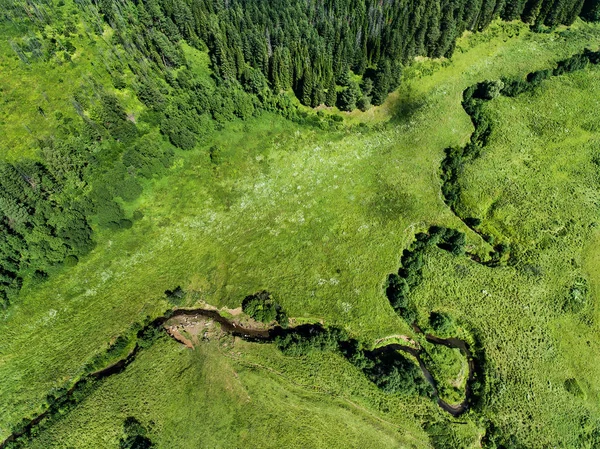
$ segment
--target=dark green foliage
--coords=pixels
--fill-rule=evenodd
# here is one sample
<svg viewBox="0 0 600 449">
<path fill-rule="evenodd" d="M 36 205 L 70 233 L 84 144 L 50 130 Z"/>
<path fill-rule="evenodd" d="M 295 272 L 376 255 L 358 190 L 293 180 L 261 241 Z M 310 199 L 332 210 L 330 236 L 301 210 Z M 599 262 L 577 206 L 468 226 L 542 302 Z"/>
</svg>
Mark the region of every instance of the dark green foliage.
<svg viewBox="0 0 600 449">
<path fill-rule="evenodd" d="M 357 108 L 357 102 L 362 95 L 357 83 L 350 81 L 346 87 L 342 91 L 338 93 L 337 98 L 337 105 L 340 110 L 345 111 L 351 111 Z"/>
<path fill-rule="evenodd" d="M 120 449 L 149 449 L 155 446 L 147 436 L 147 430 L 138 420 L 133 417 L 129 417 L 124 420 L 123 426 L 124 434 L 124 438 L 121 438 L 119 445 Z"/>
<path fill-rule="evenodd" d="M 340 342 L 348 341 L 349 337 L 343 329 L 333 327 L 326 329 L 320 326 L 310 325 L 300 326 L 276 336 L 274 341 L 279 350 L 285 354 L 291 356 L 302 356 L 317 351 L 338 351 L 340 346 Z"/>
<path fill-rule="evenodd" d="M 164 337 L 165 334 L 161 325 L 155 325 L 151 323 L 146 326 L 139 331 L 137 335 L 137 346 L 142 349 L 150 347 L 156 341 L 160 338 Z"/>
<path fill-rule="evenodd" d="M 170 303 L 174 304 L 175 305 L 180 305 L 185 297 L 185 291 L 179 286 L 178 286 L 173 290 L 167 290 L 165 291 L 165 295 Z"/>
<path fill-rule="evenodd" d="M 507 20 L 520 19 L 551 27 L 561 24 L 570 24 L 580 12 L 584 2 L 580 0 L 519 0 L 507 2 L 474 2 L 467 0 L 414 0 L 381 2 L 377 0 L 338 0 L 327 2 L 298 2 L 291 0 L 267 0 L 257 4 L 248 0 L 231 0 L 227 2 L 202 0 L 162 0 L 130 1 L 120 4 L 100 1 L 99 8 L 105 19 L 117 32 L 116 37 L 131 51 L 143 56 L 158 70 L 185 66 L 186 62 L 179 45 L 181 38 L 201 49 L 208 47 L 214 70 L 219 79 L 232 83 L 238 80 L 245 91 L 257 96 L 263 105 L 268 96 L 291 87 L 304 105 L 316 106 L 324 102 L 329 106 L 336 104 L 334 85 L 348 86 L 344 81 L 349 69 L 373 81 L 372 103 L 379 106 L 399 84 L 402 65 L 418 55 L 434 57 L 452 56 L 457 38 L 466 30 L 476 31 L 485 29 L 493 19 L 499 16 Z M 138 83 L 138 93 L 144 102 L 158 110 L 164 99 L 157 91 L 157 84 L 145 77 Z M 599 14 L 593 0 L 585 0 L 583 16 L 592 21 Z M 343 110 L 351 110 L 362 95 L 353 96 L 352 91 L 339 101 Z M 180 132 L 172 141 L 183 148 L 193 147 L 193 138 Z M 22 58 L 28 58 L 28 53 L 21 50 Z M 186 120 L 180 116 L 173 121 Z"/>
<path fill-rule="evenodd" d="M 283 329 L 287 329 L 289 326 L 289 318 L 287 314 L 283 308 L 279 305 L 276 306 L 276 311 L 277 311 L 275 319 Z"/>
<path fill-rule="evenodd" d="M 579 398 L 583 398 L 586 396 L 585 395 L 578 382 L 577 379 L 573 378 L 569 378 L 565 380 L 564 385 L 566 391 L 567 391 L 574 396 Z"/>
<path fill-rule="evenodd" d="M 61 185 L 45 166 L 37 162 L 24 161 L 14 165 L 4 162 L 0 162 L 0 305 L 5 306 L 16 297 L 21 287 L 25 270 L 45 272 L 51 267 L 62 263 L 69 254 L 75 256 L 85 254 L 93 248 L 92 232 L 85 218 L 75 205 L 68 207 L 56 200 L 60 193 Z"/>
<path fill-rule="evenodd" d="M 335 106 L 335 105 L 337 101 L 337 95 L 335 81 L 332 77 L 327 87 L 327 91 L 325 94 L 325 104 L 330 107 Z"/>
<path fill-rule="evenodd" d="M 477 84 L 475 89 L 472 95 L 472 98 L 487 100 L 491 100 L 499 96 L 504 86 L 503 80 L 497 80 L 495 81 L 485 81 Z"/>
<path fill-rule="evenodd" d="M 389 351 L 385 350 L 372 353 L 369 358 L 373 361 L 373 366 L 365 370 L 367 377 L 381 389 L 387 393 L 396 394 L 408 395 L 431 396 L 433 392 L 431 386 L 424 378 L 418 366 L 407 358 L 396 351 Z"/>
<path fill-rule="evenodd" d="M 540 70 L 533 72 L 529 73 L 527 76 L 527 81 L 530 85 L 534 86 L 540 83 L 544 80 L 549 78 L 553 73 L 553 71 L 549 69 L 544 69 L 546 70 Z"/>
<path fill-rule="evenodd" d="M 355 366 L 363 371 L 368 378 L 385 392 L 392 394 L 418 395 L 429 396 L 433 393 L 430 385 L 423 376 L 419 367 L 397 351 L 384 348 L 373 351 L 365 350 L 360 341 L 350 338 L 345 330 L 335 327 L 325 328 L 320 325 L 302 325 L 289 330 L 280 332 L 274 339 L 274 344 L 287 356 L 303 356 L 315 352 L 336 352 L 342 355 Z"/>
<path fill-rule="evenodd" d="M 584 53 L 575 55 L 570 58 L 558 62 L 557 67 L 553 70 L 553 75 L 556 76 L 572 72 L 583 69 L 587 66 L 590 61 L 588 54 Z"/>
<path fill-rule="evenodd" d="M 390 90 L 390 84 L 392 76 L 391 71 L 390 65 L 388 61 L 383 61 L 377 71 L 373 82 L 372 95 L 372 103 L 377 106 L 382 104 L 388 94 Z"/>
<path fill-rule="evenodd" d="M 596 0 L 585 0 L 584 3 L 581 15 L 585 20 L 590 21 L 600 21 L 600 3 Z"/>
<path fill-rule="evenodd" d="M 288 319 L 287 315 L 281 306 L 276 302 L 274 300 L 269 292 L 263 291 L 247 296 L 242 303 L 242 311 L 256 320 L 265 323 L 269 323 L 275 320 L 285 329 L 288 325 Z"/>
<path fill-rule="evenodd" d="M 401 311 L 401 314 L 408 306 L 408 297 L 410 290 L 410 288 L 405 278 L 401 277 L 394 273 L 393 273 L 388 276 L 386 287 L 386 295 L 392 306 L 395 310 Z"/>
<path fill-rule="evenodd" d="M 218 145 L 213 145 L 209 150 L 209 155 L 211 163 L 215 165 L 220 165 L 223 161 L 223 149 Z"/>
<path fill-rule="evenodd" d="M 339 347 L 341 352 L 348 361 L 361 370 L 367 370 L 373 368 L 375 362 L 369 357 L 369 353 L 365 349 L 360 341 L 355 339 L 349 339 L 349 340 L 340 342 Z"/>
<path fill-rule="evenodd" d="M 359 98 L 359 99 L 356 104 L 358 108 L 359 109 L 364 112 L 368 110 L 371 106 L 371 98 L 368 96 L 364 95 Z"/>
<path fill-rule="evenodd" d="M 464 219 L 465 224 L 470 227 L 472 228 L 480 226 L 482 221 L 481 220 L 481 219 L 474 217 L 469 217 Z"/>
<path fill-rule="evenodd" d="M 435 332 L 439 335 L 446 335 L 452 332 L 455 326 L 453 321 L 451 317 L 447 314 L 442 312 L 431 312 L 429 319 L 429 323 Z"/>
<path fill-rule="evenodd" d="M 173 149 L 158 136 L 152 133 L 143 136 L 137 141 L 135 145 L 124 152 L 122 158 L 123 164 L 127 169 L 127 171 L 134 171 L 136 174 L 146 178 L 152 178 L 153 176 L 162 174 L 170 165 L 173 157 Z"/>
</svg>

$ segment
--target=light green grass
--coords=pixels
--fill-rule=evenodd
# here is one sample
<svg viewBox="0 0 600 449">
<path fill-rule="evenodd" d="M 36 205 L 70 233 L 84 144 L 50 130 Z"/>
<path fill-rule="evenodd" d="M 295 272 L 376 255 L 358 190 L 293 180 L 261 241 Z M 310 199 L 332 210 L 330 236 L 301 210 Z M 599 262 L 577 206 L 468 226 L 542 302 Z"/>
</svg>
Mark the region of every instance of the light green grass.
<svg viewBox="0 0 600 449">
<path fill-rule="evenodd" d="M 230 339 L 204 343 L 195 350 L 188 350 L 173 341 L 165 339 L 140 356 L 123 374 L 108 379 L 72 413 L 34 441 L 32 448 L 73 447 L 82 448 L 117 447 L 124 418 L 134 416 L 150 428 L 152 438 L 160 448 L 238 448 L 249 447 L 362 448 L 367 446 L 378 448 L 429 448 L 426 436 L 413 419 L 399 421 L 397 407 L 386 413 L 373 407 L 373 399 L 386 401 L 364 378 L 358 377 L 355 369 L 338 357 L 317 355 L 303 361 L 285 360 L 270 346 L 263 347 L 238 341 L 233 347 Z M 415 405 L 403 409 L 409 415 L 423 409 L 435 413 L 434 404 Z M 370 403 L 360 397 L 375 396 Z M 334 391 L 330 391 L 324 380 L 332 384 Z M 398 406 L 397 400 L 387 406 Z M 354 389 L 344 391 L 340 386 Z"/>
<path fill-rule="evenodd" d="M 61 42 L 69 41 L 77 48 L 70 61 L 65 59 L 64 50 L 59 50 L 48 60 L 29 56 L 28 61 L 22 61 L 12 47 L 10 43 L 19 43 L 35 37 L 41 40 L 41 32 L 34 32 L 32 27 L 26 32 L 23 26 L 17 27 L 8 21 L 0 24 L 0 99 L 2 106 L 0 110 L 0 158 L 12 161 L 24 158 L 37 158 L 38 140 L 61 136 L 57 129 L 64 124 L 65 119 L 79 120 L 73 102 L 76 92 L 83 91 L 89 96 L 94 90 L 93 82 L 99 82 L 105 89 L 118 97 L 128 113 L 137 117 L 144 108 L 130 87 L 117 91 L 113 86 L 110 73 L 120 73 L 129 87 L 134 76 L 126 65 L 121 62 L 125 59 L 122 49 L 112 44 L 109 29 L 102 35 L 97 35 L 81 20 L 82 10 L 71 0 L 65 0 L 62 7 L 55 5 L 52 9 L 53 18 L 43 31 L 47 39 L 54 38 Z M 75 32 L 65 32 L 65 22 L 73 23 Z M 63 117 L 56 117 L 59 112 Z"/>
<path fill-rule="evenodd" d="M 595 159 L 600 153 L 597 108 L 600 97 L 600 70 L 594 68 L 545 81 L 533 94 L 524 94 L 514 99 L 501 98 L 486 104 L 486 113 L 493 117 L 494 131 L 482 157 L 467 167 L 461 182 L 466 216 L 483 217 L 482 230 L 513 246 L 512 267 L 489 269 L 465 260 L 453 259 L 444 254 L 428 260 L 426 281 L 419 296 L 424 310 L 439 309 L 448 311 L 477 333 L 485 349 L 487 379 L 484 414 L 494 419 L 503 435 L 515 434 L 526 447 L 593 447 L 588 435 L 599 425 L 600 361 L 598 354 L 598 253 L 596 229 L 600 210 L 599 169 Z M 564 311 L 563 305 L 573 287 L 583 283 L 586 277 L 591 284 L 590 291 L 579 308 Z M 566 391 L 565 381 L 575 378 L 582 391 L 581 395 Z"/>
</svg>

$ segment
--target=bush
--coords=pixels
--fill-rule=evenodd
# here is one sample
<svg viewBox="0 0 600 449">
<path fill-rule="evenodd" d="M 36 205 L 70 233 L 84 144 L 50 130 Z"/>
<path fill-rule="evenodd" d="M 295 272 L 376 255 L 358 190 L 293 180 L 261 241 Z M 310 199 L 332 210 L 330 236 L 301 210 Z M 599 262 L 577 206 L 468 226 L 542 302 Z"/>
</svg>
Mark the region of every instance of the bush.
<svg viewBox="0 0 600 449">
<path fill-rule="evenodd" d="M 544 69 L 546 70 L 541 70 L 529 73 L 527 76 L 527 82 L 535 86 L 536 85 L 540 83 L 544 80 L 549 78 L 553 73 L 554 72 L 550 69 Z"/>
<path fill-rule="evenodd" d="M 284 328 L 287 328 L 288 324 L 288 317 L 281 305 L 274 301 L 271 294 L 266 291 L 262 291 L 255 294 L 247 296 L 242 303 L 242 310 L 254 319 L 262 322 L 266 324 L 276 321 Z"/>
<path fill-rule="evenodd" d="M 432 312 L 429 318 L 429 322 L 431 326 L 435 332 L 441 335 L 446 335 L 450 333 L 454 330 L 455 325 L 453 320 L 448 314 L 441 312 Z"/>
<path fill-rule="evenodd" d="M 70 267 L 77 265 L 79 261 L 76 255 L 68 255 L 63 262 L 65 266 Z"/>
<path fill-rule="evenodd" d="M 149 449 L 154 447 L 153 443 L 147 436 L 147 430 L 138 420 L 133 417 L 129 417 L 124 420 L 123 428 L 125 436 L 120 439 L 120 443 L 119 445 L 120 449 Z"/>
<path fill-rule="evenodd" d="M 178 286 L 173 290 L 167 290 L 166 289 L 165 294 L 169 302 L 175 305 L 180 305 L 185 297 L 185 291 L 179 286 Z"/>
<path fill-rule="evenodd" d="M 340 350 L 341 343 L 349 340 L 348 334 L 343 329 L 334 327 L 326 329 L 318 325 L 304 325 L 278 335 L 274 340 L 277 347 L 285 354 L 291 356 L 299 356 L 306 355 L 312 352 L 336 351 Z"/>
<path fill-rule="evenodd" d="M 383 351 L 377 354 L 371 354 L 370 358 L 373 360 L 373 367 L 365 370 L 366 376 L 382 390 L 388 393 L 407 395 L 431 396 L 433 392 L 431 387 L 424 378 L 419 367 L 397 351 Z"/>
</svg>

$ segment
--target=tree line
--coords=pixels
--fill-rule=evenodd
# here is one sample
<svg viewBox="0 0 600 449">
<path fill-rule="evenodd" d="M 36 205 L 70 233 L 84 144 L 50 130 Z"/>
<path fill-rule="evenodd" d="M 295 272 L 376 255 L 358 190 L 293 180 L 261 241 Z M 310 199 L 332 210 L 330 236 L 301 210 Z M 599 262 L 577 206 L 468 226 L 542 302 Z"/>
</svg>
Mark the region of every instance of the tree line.
<svg viewBox="0 0 600 449">
<path fill-rule="evenodd" d="M 600 65 L 600 51 L 585 49 L 582 53 L 574 55 L 558 62 L 554 68 L 543 69 L 528 73 L 525 77 L 504 77 L 498 80 L 484 81 L 471 86 L 464 90 L 462 104 L 463 108 L 470 118 L 474 126 L 474 130 L 468 143 L 461 147 L 450 147 L 445 150 L 445 156 L 441 165 L 442 193 L 446 204 L 472 229 L 479 234 L 491 245 L 495 242 L 493 236 L 486 235 L 477 229 L 481 223 L 481 219 L 474 217 L 463 217 L 459 214 L 461 193 L 461 186 L 459 182 L 459 177 L 466 165 L 479 157 L 483 149 L 488 143 L 494 125 L 484 111 L 484 104 L 489 101 L 500 96 L 514 97 L 525 92 L 531 92 L 545 80 L 553 76 L 558 76 L 584 69 L 589 65 Z M 499 264 L 505 255 L 509 253 L 509 246 L 505 243 L 496 243 L 490 254 L 490 260 L 486 261 L 487 265 L 494 266 Z"/>
<path fill-rule="evenodd" d="M 417 311 L 410 298 L 410 292 L 419 285 L 422 280 L 422 272 L 424 264 L 424 256 L 428 249 L 438 247 L 457 255 L 464 254 L 466 243 L 465 234 L 455 229 L 436 226 L 431 226 L 427 233 L 417 233 L 409 248 L 404 250 L 401 257 L 401 266 L 397 273 L 393 273 L 388 276 L 385 288 L 386 295 L 392 307 L 408 324 L 412 325 L 417 319 Z"/>
<path fill-rule="evenodd" d="M 580 15 L 587 20 L 598 20 L 600 11 L 596 0 L 371 0 L 337 0 L 319 1 L 269 0 L 258 2 L 247 0 L 142 0 L 134 2 L 127 0 L 98 0 L 99 8 L 113 28 L 123 31 L 137 21 L 136 36 L 130 42 L 159 65 L 180 66 L 184 59 L 177 42 L 182 39 L 199 48 L 208 47 L 215 72 L 221 81 L 237 81 L 247 90 L 256 84 L 275 93 L 291 89 L 304 105 L 314 107 L 318 105 L 339 106 L 341 110 L 366 109 L 371 104 L 378 105 L 399 85 L 402 64 L 408 64 L 415 56 L 448 57 L 454 52 L 456 40 L 465 30 L 482 31 L 496 18 L 506 20 L 522 20 L 537 29 L 572 23 Z"/>
</svg>

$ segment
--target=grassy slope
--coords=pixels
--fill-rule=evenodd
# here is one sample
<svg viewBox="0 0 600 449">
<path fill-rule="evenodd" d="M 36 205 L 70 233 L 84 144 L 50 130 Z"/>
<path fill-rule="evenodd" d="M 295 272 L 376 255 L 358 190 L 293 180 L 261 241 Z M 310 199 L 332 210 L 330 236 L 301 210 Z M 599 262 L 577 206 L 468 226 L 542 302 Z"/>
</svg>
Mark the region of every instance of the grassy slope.
<svg viewBox="0 0 600 449">
<path fill-rule="evenodd" d="M 391 416 L 375 409 L 373 403 L 380 395 L 375 388 L 337 357 L 327 356 L 310 357 L 303 361 L 282 361 L 274 348 L 241 343 L 230 349 L 230 339 L 221 342 L 211 341 L 194 351 L 184 350 L 176 342 L 164 340 L 145 353 L 125 374 L 109 379 L 73 413 L 33 442 L 34 448 L 61 447 L 96 448 L 101 440 L 101 447 L 115 447 L 122 434 L 123 418 L 134 415 L 150 428 L 159 447 L 195 448 L 200 447 L 222 448 L 263 447 L 312 447 L 316 448 L 347 447 L 359 448 L 369 446 L 380 448 L 399 447 L 427 447 L 424 432 L 415 425 L 416 421 L 398 425 L 397 408 Z M 320 383 L 318 377 L 327 377 L 336 372 L 339 381 L 334 389 L 351 386 L 357 392 L 337 391 L 334 395 Z M 307 377 L 310 370 L 317 379 Z M 278 361 L 285 366 L 284 371 L 277 365 Z"/>
<path fill-rule="evenodd" d="M 521 25 L 495 26 L 482 36 L 496 36 L 469 49 L 468 39 L 461 43 L 466 52 L 456 54 L 451 63 L 404 85 L 399 98 L 412 99 L 412 115 L 383 131 L 366 135 L 351 133 L 328 134 L 299 127 L 272 115 L 228 126 L 218 138 L 226 153 L 226 164 L 216 169 L 211 166 L 205 152 L 182 153 L 170 173 L 132 206 L 142 210 L 146 217 L 130 230 L 108 236 L 101 235 L 95 252 L 72 270 L 48 281 L 42 288 L 24 288 L 23 302 L 10 310 L 4 320 L 0 344 L 0 390 L 13 407 L 0 413 L 0 436 L 6 436 L 9 425 L 24 416 L 35 413 L 47 391 L 77 376 L 80 366 L 112 338 L 144 315 L 159 313 L 161 292 L 179 284 L 196 292 L 198 298 L 217 305 L 238 305 L 244 295 L 265 287 L 275 293 L 292 316 L 321 317 L 328 323 L 340 323 L 367 340 L 409 330 L 390 310 L 380 288 L 386 275 L 397 267 L 399 253 L 419 226 L 437 223 L 461 227 L 460 223 L 445 207 L 439 195 L 438 169 L 443 147 L 464 142 L 472 128 L 459 103 L 462 90 L 475 81 L 534 70 L 580 50 L 592 40 L 599 41 L 598 30 L 581 25 L 567 40 L 554 35 L 531 35 Z M 501 290 L 507 281 L 500 270 L 495 281 L 486 272 L 474 277 L 464 298 L 466 304 L 492 281 Z M 521 29 L 519 36 L 508 39 L 502 28 Z M 253 394 L 263 395 L 251 376 L 246 377 Z M 488 307 L 489 319 L 501 319 Z M 435 64 L 427 61 L 419 66 L 424 70 Z M 441 266 L 438 280 L 447 274 Z M 402 426 L 413 426 L 397 417 Z M 331 383 L 335 374 L 322 380 Z M 169 376 L 160 381 L 169 384 Z"/>
</svg>

